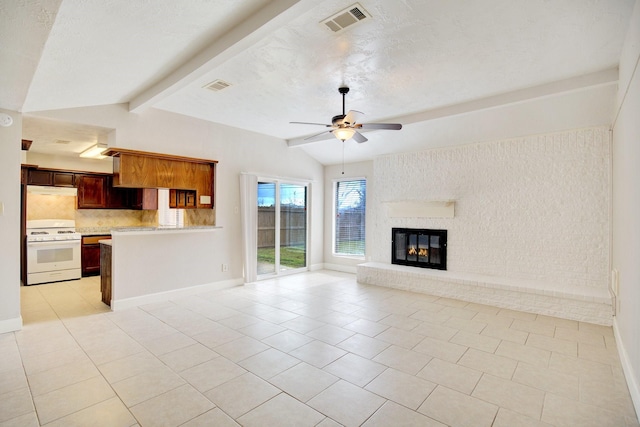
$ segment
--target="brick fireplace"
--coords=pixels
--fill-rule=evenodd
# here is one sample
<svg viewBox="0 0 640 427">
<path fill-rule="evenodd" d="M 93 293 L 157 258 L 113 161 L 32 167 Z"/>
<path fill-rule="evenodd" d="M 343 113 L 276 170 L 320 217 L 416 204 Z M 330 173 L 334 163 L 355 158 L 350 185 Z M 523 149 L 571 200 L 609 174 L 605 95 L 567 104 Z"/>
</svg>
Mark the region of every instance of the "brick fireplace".
<svg viewBox="0 0 640 427">
<path fill-rule="evenodd" d="M 447 254 L 447 230 L 420 229 L 404 228 L 392 228 L 392 264 L 404 265 L 431 269 L 446 270 Z"/>
</svg>

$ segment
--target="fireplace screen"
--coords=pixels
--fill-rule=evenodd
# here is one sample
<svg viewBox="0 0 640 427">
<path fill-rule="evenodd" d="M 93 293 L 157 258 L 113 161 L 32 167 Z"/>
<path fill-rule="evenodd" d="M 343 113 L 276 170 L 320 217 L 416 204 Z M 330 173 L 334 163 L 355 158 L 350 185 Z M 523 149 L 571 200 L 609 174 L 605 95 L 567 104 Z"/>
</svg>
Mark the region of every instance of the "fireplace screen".
<svg viewBox="0 0 640 427">
<path fill-rule="evenodd" d="M 418 229 L 392 228 L 392 263 L 419 267 L 446 270 L 446 262 L 447 230 Z"/>
</svg>

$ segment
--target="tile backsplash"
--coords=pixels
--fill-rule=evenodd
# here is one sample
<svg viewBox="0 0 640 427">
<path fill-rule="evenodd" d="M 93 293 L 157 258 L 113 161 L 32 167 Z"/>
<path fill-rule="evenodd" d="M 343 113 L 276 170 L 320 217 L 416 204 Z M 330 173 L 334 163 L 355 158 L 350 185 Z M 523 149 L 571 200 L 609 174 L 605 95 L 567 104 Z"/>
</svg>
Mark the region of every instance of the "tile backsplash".
<svg viewBox="0 0 640 427">
<path fill-rule="evenodd" d="M 76 196 L 48 195 L 27 193 L 27 220 L 42 219 L 75 219 L 76 205 Z"/>
<path fill-rule="evenodd" d="M 28 193 L 27 198 L 27 219 L 75 219 L 77 228 L 106 227 L 123 227 L 158 226 L 158 210 L 152 210 L 98 209 L 77 209 L 77 200 L 76 196 L 40 194 Z M 185 214 L 185 226 L 215 225 L 215 209 L 186 209 Z"/>
<path fill-rule="evenodd" d="M 77 209 L 77 197 L 71 196 L 37 194 L 29 193 L 27 196 L 27 219 L 75 219 L 77 228 L 100 227 L 153 226 L 157 225 L 157 211 L 150 211 L 154 214 L 148 214 L 144 211 L 115 209 Z"/>
</svg>

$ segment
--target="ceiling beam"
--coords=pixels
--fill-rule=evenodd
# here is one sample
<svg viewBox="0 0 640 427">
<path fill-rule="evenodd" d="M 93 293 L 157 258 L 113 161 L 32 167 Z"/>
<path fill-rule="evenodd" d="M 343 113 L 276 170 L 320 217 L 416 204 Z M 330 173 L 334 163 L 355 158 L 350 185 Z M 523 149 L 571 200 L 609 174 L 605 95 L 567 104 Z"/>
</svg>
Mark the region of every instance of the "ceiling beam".
<svg viewBox="0 0 640 427">
<path fill-rule="evenodd" d="M 274 0 L 268 1 L 265 6 L 205 48 L 189 60 L 175 69 L 162 79 L 137 95 L 129 102 L 129 111 L 139 113 L 152 106 L 156 103 L 190 84 L 210 71 L 261 40 L 266 35 L 285 25 L 297 16 L 317 5 L 317 0 Z"/>
<path fill-rule="evenodd" d="M 521 103 L 528 102 L 536 99 L 579 91 L 605 85 L 618 84 L 618 68 L 616 67 L 597 72 L 536 86 L 484 98 L 407 115 L 386 119 L 385 122 L 400 123 L 404 125 L 438 119 Z M 287 140 L 288 147 L 295 147 L 319 141 L 336 138 L 328 132 L 326 138 L 320 138 L 309 141 L 305 140 L 306 136 Z"/>
</svg>

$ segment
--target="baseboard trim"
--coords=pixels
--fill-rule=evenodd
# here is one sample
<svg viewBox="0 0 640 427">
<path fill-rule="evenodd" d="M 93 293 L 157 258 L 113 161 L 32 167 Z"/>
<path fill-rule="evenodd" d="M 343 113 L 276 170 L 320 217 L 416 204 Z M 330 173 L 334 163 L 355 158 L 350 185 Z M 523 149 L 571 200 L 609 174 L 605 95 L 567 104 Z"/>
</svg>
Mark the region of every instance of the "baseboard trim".
<svg viewBox="0 0 640 427">
<path fill-rule="evenodd" d="M 174 298 L 187 296 L 207 292 L 226 289 L 245 284 L 244 280 L 240 278 L 193 286 L 185 288 L 145 295 L 141 296 L 116 300 L 111 300 L 111 311 L 117 311 L 148 304 L 168 301 Z"/>
<path fill-rule="evenodd" d="M 22 329 L 23 322 L 21 316 L 17 317 L 0 321 L 0 334 L 11 332 L 18 331 Z"/>
<path fill-rule="evenodd" d="M 329 270 L 342 272 L 347 273 L 351 273 L 356 274 L 357 272 L 357 266 L 355 265 L 345 265 L 337 264 L 325 263 L 324 265 L 324 269 Z"/>
<path fill-rule="evenodd" d="M 640 422 L 640 385 L 637 380 L 634 369 L 630 362 L 629 357 L 619 331 L 617 321 L 617 317 L 614 317 L 613 326 L 614 334 L 623 371 L 632 400 L 639 422 Z"/>
<path fill-rule="evenodd" d="M 323 262 L 318 264 L 314 264 L 310 265 L 309 270 L 310 271 L 317 271 L 325 269 Z"/>
</svg>

